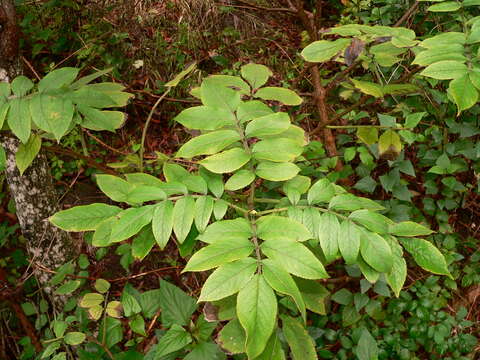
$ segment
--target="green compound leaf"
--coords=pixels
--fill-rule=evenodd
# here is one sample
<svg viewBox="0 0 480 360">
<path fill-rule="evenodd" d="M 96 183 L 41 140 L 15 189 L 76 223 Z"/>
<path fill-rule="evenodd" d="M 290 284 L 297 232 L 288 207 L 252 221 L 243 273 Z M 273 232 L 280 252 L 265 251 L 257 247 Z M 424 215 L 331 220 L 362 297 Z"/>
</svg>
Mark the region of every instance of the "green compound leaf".
<svg viewBox="0 0 480 360">
<path fill-rule="evenodd" d="M 245 131 L 245 135 L 248 137 L 257 137 L 261 138 L 267 136 L 277 135 L 287 130 L 290 126 L 290 119 L 289 114 L 282 112 L 275 113 L 256 118 L 247 124 Z"/>
<path fill-rule="evenodd" d="M 399 239 L 405 250 L 411 254 L 417 264 L 424 269 L 435 274 L 446 275 L 452 278 L 452 276 L 449 271 L 444 257 L 440 251 L 432 244 L 424 239 L 414 238 L 401 238 Z"/>
<path fill-rule="evenodd" d="M 301 243 L 289 240 L 277 239 L 263 242 L 261 246 L 262 252 L 269 258 L 274 261 L 290 274 L 307 279 L 317 279 L 328 278 L 328 276 L 323 265 L 308 248 Z"/>
<path fill-rule="evenodd" d="M 307 196 L 307 200 L 310 205 L 322 202 L 329 202 L 335 194 L 335 189 L 331 183 L 327 178 L 322 178 L 312 185 L 312 186 L 308 192 Z"/>
<path fill-rule="evenodd" d="M 249 256 L 255 248 L 252 242 L 247 239 L 228 239 L 226 240 L 220 240 L 199 250 L 191 257 L 183 271 L 205 271 L 217 267 L 226 263 L 245 258 Z"/>
<path fill-rule="evenodd" d="M 195 206 L 194 199 L 189 196 L 177 200 L 174 206 L 173 211 L 173 230 L 176 236 L 179 243 L 182 244 L 190 231 L 194 218 Z"/>
<path fill-rule="evenodd" d="M 11 130 L 18 138 L 23 144 L 27 143 L 30 137 L 31 131 L 31 114 L 29 106 L 30 99 L 26 98 L 15 98 L 10 100 L 10 104 L 7 116 L 7 123 Z"/>
<path fill-rule="evenodd" d="M 190 159 L 191 158 L 200 155 L 211 155 L 217 153 L 240 139 L 238 132 L 231 130 L 219 130 L 203 135 L 201 135 L 192 139 L 183 145 L 176 154 L 176 156 Z"/>
<path fill-rule="evenodd" d="M 102 192 L 106 195 L 111 199 L 117 202 L 124 202 L 128 200 L 128 195 L 134 188 L 134 186 L 121 178 L 116 176 L 104 174 L 100 174 L 96 176 L 97 184 Z"/>
<path fill-rule="evenodd" d="M 247 163 L 250 159 L 250 155 L 240 148 L 234 148 L 217 154 L 210 156 L 199 162 L 202 165 L 208 170 L 214 173 L 227 173 L 232 172 L 240 168 Z"/>
<path fill-rule="evenodd" d="M 340 230 L 340 225 L 337 218 L 335 214 L 329 213 L 325 213 L 321 215 L 320 220 L 318 227 L 318 234 L 320 245 L 325 256 L 327 263 L 331 262 L 337 258 L 338 254 L 338 248 L 339 250 L 338 240 L 339 236 L 343 236 L 343 234 L 339 234 Z"/>
<path fill-rule="evenodd" d="M 153 205 L 148 205 L 143 207 L 135 208 L 130 208 L 119 213 L 118 215 L 119 219 L 113 226 L 110 237 L 110 242 L 119 242 L 137 234 L 142 228 L 151 222 L 155 208 Z"/>
<path fill-rule="evenodd" d="M 289 89 L 278 87 L 265 87 L 258 90 L 255 94 L 255 96 L 264 100 L 272 100 L 277 101 L 286 105 L 294 106 L 299 105 L 303 102 L 302 98 L 293 91 Z"/>
<path fill-rule="evenodd" d="M 273 181 L 285 181 L 290 179 L 294 177 L 299 173 L 300 169 L 298 166 L 292 163 L 277 163 L 264 161 L 259 163 L 256 170 L 256 175 L 266 180 Z"/>
<path fill-rule="evenodd" d="M 116 215 L 122 211 L 122 209 L 115 206 L 99 203 L 89 205 L 77 206 L 70 209 L 58 212 L 49 219 L 51 223 L 60 228 L 67 231 L 90 231 L 94 230 L 104 221 Z"/>
<path fill-rule="evenodd" d="M 263 275 L 256 274 L 240 291 L 237 297 L 237 315 L 240 322 L 246 333 L 246 352 L 249 358 L 253 359 L 262 353 L 275 327 L 277 314 L 277 300 L 273 290 L 264 279 Z"/>
<path fill-rule="evenodd" d="M 268 139 L 255 143 L 252 148 L 253 157 L 258 160 L 266 160 L 276 162 L 287 162 L 292 161 L 302 153 L 303 148 L 294 141 L 290 139 L 282 138 L 278 138 L 276 139 Z"/>
<path fill-rule="evenodd" d="M 350 45 L 352 39 L 339 39 L 334 41 L 322 40 L 313 42 L 303 49 L 301 53 L 302 57 L 307 61 L 312 62 L 324 62 L 329 60 L 338 54 Z"/>
<path fill-rule="evenodd" d="M 257 225 L 257 235 L 260 239 L 267 240 L 278 240 L 276 239 L 285 240 L 298 241 L 302 242 L 312 238 L 313 236 L 303 224 L 290 218 L 281 216 L 270 215 L 259 218 L 256 223 Z"/>
<path fill-rule="evenodd" d="M 18 97 L 22 97 L 26 95 L 34 86 L 34 83 L 28 78 L 22 75 L 17 77 L 11 82 L 11 89 L 14 95 Z"/>
<path fill-rule="evenodd" d="M 203 105 L 207 106 L 221 109 L 226 110 L 232 112 L 236 110 L 241 101 L 239 92 L 226 87 L 219 86 L 215 79 L 207 78 L 202 81 L 201 87 L 201 98 Z"/>
<path fill-rule="evenodd" d="M 267 67 L 263 65 L 257 64 L 248 64 L 241 67 L 241 74 L 244 79 L 247 80 L 253 89 L 256 89 L 264 85 L 272 74 L 271 70 Z"/>
<path fill-rule="evenodd" d="M 157 243 L 162 251 L 164 249 L 168 242 L 172 233 L 173 227 L 173 204 L 169 199 L 158 204 L 155 209 L 152 220 L 152 229 L 154 237 Z"/>
<path fill-rule="evenodd" d="M 26 144 L 20 143 L 18 149 L 15 155 L 15 160 L 21 176 L 25 171 L 31 164 L 36 157 L 39 152 L 41 148 L 41 137 L 33 133 Z"/>
<path fill-rule="evenodd" d="M 217 268 L 207 279 L 202 288 L 198 301 L 214 301 L 222 299 L 235 294 L 243 288 L 251 279 L 257 269 L 257 261 L 252 258 L 247 258 L 228 263 Z"/>
<path fill-rule="evenodd" d="M 318 360 L 314 342 L 301 322 L 294 318 L 285 315 L 281 317 L 282 321 L 282 327 L 283 333 L 291 350 L 292 356 L 294 360 Z"/>
<path fill-rule="evenodd" d="M 246 101 L 241 103 L 238 108 L 236 114 L 239 122 L 242 123 L 261 117 L 268 115 L 270 115 L 274 113 L 269 106 L 258 100 L 252 100 Z"/>
<path fill-rule="evenodd" d="M 389 226 L 394 223 L 388 218 L 380 214 L 373 212 L 369 210 L 356 210 L 350 214 L 349 218 L 358 224 L 362 225 L 369 230 L 381 234 L 387 234 Z"/>
</svg>

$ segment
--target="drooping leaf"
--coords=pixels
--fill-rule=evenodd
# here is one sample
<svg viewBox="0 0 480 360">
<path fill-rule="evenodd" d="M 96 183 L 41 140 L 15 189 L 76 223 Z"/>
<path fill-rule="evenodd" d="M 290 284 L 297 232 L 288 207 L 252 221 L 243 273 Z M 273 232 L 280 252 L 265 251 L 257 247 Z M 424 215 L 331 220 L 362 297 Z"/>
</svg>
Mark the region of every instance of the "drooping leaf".
<svg viewBox="0 0 480 360">
<path fill-rule="evenodd" d="M 72 102 L 68 99 L 64 97 L 52 96 L 45 94 L 40 94 L 32 97 L 29 103 L 33 122 L 41 129 L 53 135 L 58 142 L 69 129 L 74 115 L 74 107 Z"/>
<path fill-rule="evenodd" d="M 373 96 L 377 98 L 380 98 L 384 96 L 384 94 L 382 86 L 378 84 L 361 80 L 351 79 L 352 83 L 354 84 L 355 88 L 359 89 L 362 93 Z"/>
<path fill-rule="evenodd" d="M 432 5 L 427 9 L 427 11 L 434 12 L 452 12 L 457 10 L 461 8 L 461 4 L 455 1 L 444 1 L 444 2 Z"/>
<path fill-rule="evenodd" d="M 156 186 L 139 185 L 132 188 L 133 189 L 126 194 L 125 200 L 127 203 L 140 204 L 144 202 L 151 201 L 166 200 L 167 195 L 162 189 Z"/>
<path fill-rule="evenodd" d="M 173 231 L 175 234 L 179 243 L 183 243 L 187 236 L 190 231 L 194 219 L 195 205 L 194 200 L 191 196 L 186 196 L 176 201 L 173 210 Z"/>
<path fill-rule="evenodd" d="M 359 127 L 356 133 L 358 138 L 366 144 L 371 145 L 377 142 L 378 140 L 378 129 L 375 127 Z"/>
<path fill-rule="evenodd" d="M 250 159 L 250 155 L 244 150 L 240 148 L 235 148 L 213 155 L 212 155 L 198 162 L 202 165 L 208 170 L 214 173 L 225 173 L 232 172 L 240 168 L 247 163 Z"/>
<path fill-rule="evenodd" d="M 257 100 L 246 101 L 241 103 L 238 108 L 236 113 L 238 121 L 242 123 L 253 120 L 254 119 L 273 114 L 273 110 L 270 109 L 270 107 L 261 101 Z"/>
<path fill-rule="evenodd" d="M 79 304 L 79 306 L 85 308 L 89 308 L 94 306 L 99 305 L 104 301 L 104 296 L 100 294 L 96 293 L 87 293 L 81 297 Z"/>
<path fill-rule="evenodd" d="M 118 111 L 100 110 L 90 107 L 82 105 L 77 105 L 76 107 L 84 117 L 83 121 L 81 122 L 81 126 L 92 130 L 99 131 L 105 130 L 113 132 L 117 129 L 121 127 L 124 123 L 126 119 L 126 115 L 122 112 Z"/>
<path fill-rule="evenodd" d="M 331 198 L 335 195 L 335 190 L 330 181 L 326 178 L 322 178 L 312 185 L 307 195 L 307 200 L 310 205 L 322 202 L 329 202 Z"/>
<path fill-rule="evenodd" d="M 175 76 L 172 80 L 168 81 L 164 86 L 171 88 L 171 87 L 175 87 L 189 74 L 195 69 L 197 65 L 196 62 L 192 62 L 183 70 L 177 74 Z"/>
<path fill-rule="evenodd" d="M 313 236 L 303 224 L 287 217 L 273 215 L 270 215 L 259 218 L 256 223 L 257 225 L 257 236 L 264 240 L 276 240 L 278 239 L 296 241 L 305 241 L 312 238 Z"/>
<path fill-rule="evenodd" d="M 182 327 L 174 323 L 171 328 L 161 337 L 158 343 L 155 348 L 155 359 L 160 359 L 165 356 L 170 354 L 183 348 L 187 345 L 192 342 L 191 335 Z"/>
<path fill-rule="evenodd" d="M 378 148 L 380 156 L 391 156 L 395 159 L 400 153 L 402 149 L 402 146 L 400 137 L 395 131 L 391 130 L 387 130 L 380 136 L 378 144 Z"/>
<path fill-rule="evenodd" d="M 119 177 L 111 175 L 104 174 L 100 174 L 96 176 L 97 184 L 102 192 L 106 195 L 111 199 L 117 202 L 123 202 L 127 200 L 128 194 L 132 191 L 134 187 L 126 181 Z"/>
<path fill-rule="evenodd" d="M 182 272 L 189 271 L 205 271 L 217 267 L 226 263 L 241 259 L 248 257 L 255 248 L 252 242 L 247 239 L 228 239 L 224 240 L 219 240 L 197 251 L 190 259 Z"/>
<path fill-rule="evenodd" d="M 378 359 L 378 347 L 376 341 L 367 329 L 363 328 L 357 347 L 355 349 L 355 353 L 359 360 L 374 360 Z"/>
<path fill-rule="evenodd" d="M 168 242 L 170 238 L 172 232 L 173 226 L 173 203 L 169 200 L 167 200 L 162 202 L 157 205 L 153 214 L 152 221 L 152 228 L 155 239 L 160 248 L 163 250 Z"/>
<path fill-rule="evenodd" d="M 239 321 L 235 318 L 227 323 L 222 329 L 219 333 L 216 340 L 219 345 L 233 355 L 234 354 L 245 353 L 245 345 L 246 337 L 245 332 L 241 325 Z"/>
<path fill-rule="evenodd" d="M 34 84 L 30 79 L 25 76 L 21 75 L 13 79 L 10 85 L 12 91 L 14 95 L 20 98 L 24 96 L 33 88 Z"/>
<path fill-rule="evenodd" d="M 294 278 L 295 281 L 301 293 L 303 299 L 305 303 L 307 309 L 321 315 L 326 315 L 326 306 L 327 300 L 330 295 L 329 291 L 322 285 L 316 281 L 299 278 Z"/>
<path fill-rule="evenodd" d="M 294 360 L 318 360 L 314 342 L 301 322 L 296 319 L 285 315 L 281 317 L 282 321 L 282 327 L 283 333 L 286 339 L 291 351 Z"/>
<path fill-rule="evenodd" d="M 399 240 L 403 246 L 412 256 L 417 264 L 424 269 L 433 273 L 441 275 L 446 275 L 452 277 L 448 269 L 445 258 L 439 250 L 431 243 L 423 239 L 415 238 L 400 238 Z"/>
<path fill-rule="evenodd" d="M 96 203 L 94 204 L 78 206 L 58 212 L 51 217 L 49 219 L 51 223 L 60 228 L 67 231 L 90 231 L 95 230 L 98 225 L 103 221 L 116 215 L 122 210 L 118 207 L 100 203 Z"/>
<path fill-rule="evenodd" d="M 25 171 L 31 164 L 36 157 L 40 150 L 41 146 L 41 137 L 33 133 L 26 144 L 20 143 L 18 149 L 15 155 L 15 160 L 18 170 L 22 176 Z"/>
<path fill-rule="evenodd" d="M 246 258 L 222 265 L 211 274 L 203 285 L 198 301 L 213 301 L 222 299 L 237 293 L 239 291 L 248 283 L 253 276 L 257 268 L 257 261 L 252 258 Z"/>
<path fill-rule="evenodd" d="M 67 332 L 64 337 L 64 340 L 66 344 L 71 345 L 78 345 L 84 342 L 86 338 L 86 334 L 85 334 L 81 332 Z"/>
<path fill-rule="evenodd" d="M 289 240 L 277 239 L 263 242 L 261 246 L 260 245 L 262 251 L 266 256 L 274 261 L 291 274 L 308 279 L 318 279 L 327 278 L 328 276 L 323 265 L 308 248 L 301 243 Z"/>
<path fill-rule="evenodd" d="M 388 233 L 388 226 L 394 223 L 388 218 L 382 215 L 369 210 L 356 210 L 350 214 L 349 218 L 355 222 L 365 227 L 369 230 L 380 234 L 384 234 Z"/>
<path fill-rule="evenodd" d="M 281 342 L 279 338 L 275 332 L 274 332 L 270 338 L 264 350 L 256 359 L 257 360 L 284 360 L 286 359 L 284 351 L 282 347 Z"/>
<path fill-rule="evenodd" d="M 131 248 L 132 252 L 132 256 L 136 259 L 142 260 L 149 254 L 155 243 L 155 239 L 152 230 L 151 226 L 147 226 L 149 227 L 144 227 L 134 239 L 132 243 L 132 247 Z"/>
<path fill-rule="evenodd" d="M 201 342 L 193 347 L 192 351 L 185 356 L 184 360 L 222 360 L 226 359 L 226 354 L 217 346 L 219 345 L 209 342 Z"/>
<path fill-rule="evenodd" d="M 262 353 L 275 327 L 277 312 L 277 300 L 272 289 L 265 280 L 262 274 L 256 274 L 250 280 L 240 291 L 237 297 L 237 315 L 240 322 L 246 333 L 246 352 L 249 357 L 253 359 Z"/>
</svg>

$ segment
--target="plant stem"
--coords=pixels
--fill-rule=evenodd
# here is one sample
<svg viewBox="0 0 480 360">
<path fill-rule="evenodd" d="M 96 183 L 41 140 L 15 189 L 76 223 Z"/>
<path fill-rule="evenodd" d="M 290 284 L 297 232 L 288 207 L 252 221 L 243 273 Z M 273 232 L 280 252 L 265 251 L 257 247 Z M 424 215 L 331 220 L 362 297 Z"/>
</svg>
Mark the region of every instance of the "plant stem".
<svg viewBox="0 0 480 360">
<path fill-rule="evenodd" d="M 139 169 L 140 167 L 140 172 L 143 172 L 143 161 L 145 146 L 144 148 L 147 133 L 150 122 L 156 109 L 163 99 L 167 96 L 171 89 L 170 86 L 157 100 L 153 106 L 148 116 L 142 133 L 140 151 L 140 164 Z"/>
<path fill-rule="evenodd" d="M 400 127 L 395 127 L 379 125 L 336 125 L 334 126 L 326 126 L 327 128 L 340 129 L 360 128 L 378 128 L 382 129 L 399 130 L 408 130 L 408 128 Z"/>
</svg>

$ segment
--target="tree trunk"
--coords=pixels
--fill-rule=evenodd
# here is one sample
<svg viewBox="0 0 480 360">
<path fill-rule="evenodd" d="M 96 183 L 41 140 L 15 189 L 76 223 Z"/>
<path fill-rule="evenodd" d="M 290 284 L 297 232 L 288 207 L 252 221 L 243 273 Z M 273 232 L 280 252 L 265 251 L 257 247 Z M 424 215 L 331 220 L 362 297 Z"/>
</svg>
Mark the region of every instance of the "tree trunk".
<svg viewBox="0 0 480 360">
<path fill-rule="evenodd" d="M 15 154 L 18 150 L 19 142 L 11 133 L 3 131 L 0 135 L 0 143 L 7 153 L 7 164 L 5 172 L 11 195 L 15 202 L 17 215 L 22 232 L 27 241 L 27 248 L 37 277 L 41 284 L 48 290 L 47 282 L 52 275 L 41 268 L 55 269 L 69 260 L 74 256 L 75 251 L 72 240 L 69 234 L 51 225 L 47 218 L 59 210 L 58 202 L 46 156 L 42 151 L 21 177 L 15 162 Z M 22 73 L 18 48 L 19 31 L 16 22 L 16 14 L 12 0 L 0 0 L 0 81 L 10 81 L 15 77 Z"/>
</svg>

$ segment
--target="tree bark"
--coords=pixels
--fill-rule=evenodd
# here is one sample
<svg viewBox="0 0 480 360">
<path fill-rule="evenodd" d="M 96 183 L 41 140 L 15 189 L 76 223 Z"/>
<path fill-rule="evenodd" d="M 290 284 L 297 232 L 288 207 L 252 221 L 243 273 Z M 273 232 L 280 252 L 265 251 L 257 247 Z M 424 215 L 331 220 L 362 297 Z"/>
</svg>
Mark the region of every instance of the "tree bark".
<svg viewBox="0 0 480 360">
<path fill-rule="evenodd" d="M 10 132 L 0 131 L 0 144 L 5 149 L 7 156 L 7 164 L 5 173 L 10 192 L 16 206 L 16 212 L 22 232 L 27 241 L 27 248 L 33 265 L 38 264 L 53 270 L 73 258 L 75 251 L 72 240 L 69 234 L 51 225 L 47 218 L 59 210 L 58 201 L 53 184 L 51 173 L 45 154 L 42 150 L 29 168 L 21 176 L 16 166 L 15 156 L 20 142 Z M 22 73 L 22 69 L 18 49 L 19 30 L 16 21 L 16 15 L 13 0 L 0 0 L 0 81 L 9 81 Z M 49 290 L 48 284 L 51 274 L 45 272 L 34 266 L 35 273 L 41 285 Z"/>
</svg>

